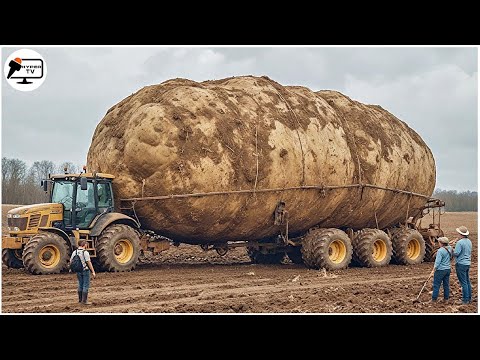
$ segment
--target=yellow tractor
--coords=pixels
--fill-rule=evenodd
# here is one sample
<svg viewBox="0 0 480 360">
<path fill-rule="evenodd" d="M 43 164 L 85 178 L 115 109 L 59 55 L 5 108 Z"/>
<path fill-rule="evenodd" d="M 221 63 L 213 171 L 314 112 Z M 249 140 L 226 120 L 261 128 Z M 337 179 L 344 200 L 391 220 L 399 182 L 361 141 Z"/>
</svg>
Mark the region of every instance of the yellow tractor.
<svg viewBox="0 0 480 360">
<path fill-rule="evenodd" d="M 9 235 L 2 237 L 2 260 L 8 267 L 17 268 L 25 267 L 31 274 L 47 274 L 58 273 L 67 269 L 71 253 L 77 246 L 79 239 L 87 240 L 87 248 L 96 267 L 106 271 L 131 271 L 137 263 L 141 249 L 140 242 L 140 223 L 131 217 L 114 211 L 114 202 L 112 188 L 113 175 L 101 173 L 84 173 L 52 175 L 41 183 L 46 192 L 50 185 L 50 203 L 37 204 L 24 206 L 10 210 L 7 215 Z"/>
</svg>

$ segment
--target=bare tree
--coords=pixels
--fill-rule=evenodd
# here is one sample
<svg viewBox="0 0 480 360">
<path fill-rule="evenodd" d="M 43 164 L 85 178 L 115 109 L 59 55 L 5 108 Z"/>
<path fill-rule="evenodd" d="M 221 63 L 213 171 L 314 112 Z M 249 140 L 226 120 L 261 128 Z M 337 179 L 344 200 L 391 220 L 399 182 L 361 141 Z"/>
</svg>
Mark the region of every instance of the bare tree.
<svg viewBox="0 0 480 360">
<path fill-rule="evenodd" d="M 38 161 L 34 162 L 31 168 L 31 170 L 38 184 L 40 184 L 41 180 L 46 179 L 48 178 L 49 174 L 51 174 L 55 173 L 56 166 L 55 165 L 52 161 L 42 160 L 43 161 Z"/>
<path fill-rule="evenodd" d="M 11 203 L 13 204 L 21 202 L 21 198 L 23 191 L 22 184 L 25 178 L 27 172 L 27 168 L 26 163 L 18 159 L 12 159 L 2 158 L 2 199 L 3 203 Z"/>
<path fill-rule="evenodd" d="M 436 189 L 433 195 L 435 197 L 445 201 L 446 205 L 445 207 L 446 211 L 477 211 L 478 207 L 478 193 L 475 191 L 468 191 L 458 192 L 455 190 L 448 190 Z"/>
<path fill-rule="evenodd" d="M 81 172 L 81 167 L 74 164 L 75 163 L 69 162 L 63 162 L 56 168 L 56 172 L 59 173 L 64 173 L 65 170 L 63 169 L 67 168 L 67 172 L 73 174 L 77 174 Z"/>
</svg>

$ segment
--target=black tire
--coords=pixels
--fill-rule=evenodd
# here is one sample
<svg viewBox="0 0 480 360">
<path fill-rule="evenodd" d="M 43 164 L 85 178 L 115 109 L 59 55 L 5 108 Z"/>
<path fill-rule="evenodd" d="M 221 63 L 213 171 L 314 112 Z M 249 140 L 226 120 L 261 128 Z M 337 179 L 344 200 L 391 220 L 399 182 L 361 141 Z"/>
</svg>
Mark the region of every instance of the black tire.
<svg viewBox="0 0 480 360">
<path fill-rule="evenodd" d="M 115 272 L 121 272 L 133 270 L 137 264 L 140 253 L 140 240 L 135 230 L 129 226 L 121 224 L 115 224 L 109 226 L 105 229 L 97 240 L 96 248 L 97 256 L 97 262 L 104 271 Z"/>
<path fill-rule="evenodd" d="M 346 233 L 338 229 L 332 228 L 325 229 L 316 229 L 309 232 L 302 241 L 302 256 L 305 263 L 308 267 L 316 269 L 337 270 L 347 268 L 351 261 L 353 251 L 350 239 Z M 330 253 L 333 249 L 334 251 Z"/>
<path fill-rule="evenodd" d="M 12 268 L 18 269 L 24 267 L 22 257 L 22 249 L 3 249 L 2 252 L 2 261 L 7 267 Z"/>
<path fill-rule="evenodd" d="M 98 272 L 105 271 L 105 270 L 102 266 L 98 258 L 99 257 L 93 257 L 95 258 L 91 258 L 92 265 L 94 268 L 96 272 Z"/>
<path fill-rule="evenodd" d="M 396 264 L 413 265 L 422 263 L 425 256 L 425 242 L 421 234 L 417 230 L 406 228 L 402 228 L 395 232 L 392 238 L 393 252 L 392 258 Z"/>
<path fill-rule="evenodd" d="M 257 250 L 251 247 L 247 248 L 247 253 L 253 263 L 258 264 L 280 264 L 284 258 L 285 254 L 284 252 L 279 252 L 264 254 Z"/>
<path fill-rule="evenodd" d="M 36 275 L 53 274 L 59 273 L 63 270 L 67 268 L 70 254 L 70 250 L 67 244 L 63 238 L 56 234 L 48 232 L 41 232 L 32 237 L 26 245 L 23 252 L 23 262 L 26 269 L 31 273 Z"/>
<path fill-rule="evenodd" d="M 304 263 L 301 250 L 301 246 L 295 246 L 290 248 L 290 249 L 291 250 L 286 253 L 289 259 L 295 264 L 302 264 Z"/>
<path fill-rule="evenodd" d="M 427 262 L 434 262 L 438 248 L 436 240 L 436 238 L 424 238 L 425 244 L 425 254 L 424 261 Z M 432 242 L 433 239 L 433 244 Z"/>
<path fill-rule="evenodd" d="M 355 234 L 353 242 L 353 258 L 355 262 L 361 266 L 368 267 L 379 267 L 388 265 L 391 259 L 393 250 L 392 247 L 392 243 L 388 235 L 384 231 L 376 229 L 370 229 L 366 228 L 359 231 Z"/>
</svg>

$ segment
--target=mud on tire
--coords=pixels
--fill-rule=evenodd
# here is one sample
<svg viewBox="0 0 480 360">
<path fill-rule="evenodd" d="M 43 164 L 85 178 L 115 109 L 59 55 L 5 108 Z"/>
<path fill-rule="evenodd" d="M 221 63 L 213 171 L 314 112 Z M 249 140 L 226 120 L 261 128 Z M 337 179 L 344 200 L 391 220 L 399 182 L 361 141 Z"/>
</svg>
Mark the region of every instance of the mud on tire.
<svg viewBox="0 0 480 360">
<path fill-rule="evenodd" d="M 435 242 L 432 244 L 431 240 L 428 238 L 424 238 L 425 244 L 425 254 L 424 261 L 427 262 L 434 262 L 435 260 L 437 249 L 438 251 L 437 243 Z"/>
<path fill-rule="evenodd" d="M 107 227 L 102 233 L 97 240 L 96 248 L 97 250 L 97 258 L 96 262 L 102 270 L 112 272 L 120 272 L 133 270 L 137 264 L 140 253 L 140 241 L 136 231 L 129 226 L 121 224 L 115 224 Z"/>
<path fill-rule="evenodd" d="M 22 257 L 22 249 L 3 249 L 2 252 L 2 263 L 6 265 L 7 267 L 16 269 L 24 267 Z"/>
<path fill-rule="evenodd" d="M 409 265 L 419 264 L 424 261 L 425 253 L 425 242 L 421 234 L 417 230 L 406 228 L 402 228 L 394 231 L 392 238 L 393 252 L 393 261 L 398 264 Z"/>
<path fill-rule="evenodd" d="M 56 234 L 48 232 L 41 232 L 32 237 L 25 247 L 23 253 L 23 264 L 28 271 L 33 274 L 54 274 L 59 273 L 67 268 L 70 254 L 70 248 L 62 237 Z"/>
<path fill-rule="evenodd" d="M 324 268 L 327 270 L 333 270 L 344 269 L 350 264 L 352 257 L 352 247 L 350 239 L 346 233 L 338 229 L 332 228 L 327 228 L 325 229 L 316 229 L 309 232 L 302 241 L 302 256 L 305 263 L 308 267 L 317 269 Z"/>
<path fill-rule="evenodd" d="M 370 267 L 379 267 L 388 265 L 391 259 L 393 250 L 392 247 L 392 243 L 388 235 L 384 231 L 377 229 L 370 229 L 366 228 L 359 231 L 355 234 L 353 242 L 353 261 L 361 266 Z"/>
</svg>

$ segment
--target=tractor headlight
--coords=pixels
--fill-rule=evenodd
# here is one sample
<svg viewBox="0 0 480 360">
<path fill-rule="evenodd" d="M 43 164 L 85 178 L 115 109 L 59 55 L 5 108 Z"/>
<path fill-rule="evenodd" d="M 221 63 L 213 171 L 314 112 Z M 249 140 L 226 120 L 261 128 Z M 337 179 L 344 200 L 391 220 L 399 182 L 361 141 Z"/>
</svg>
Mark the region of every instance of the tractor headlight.
<svg viewBox="0 0 480 360">
<path fill-rule="evenodd" d="M 13 227 L 11 231 L 19 231 L 21 230 L 17 227 Z"/>
<path fill-rule="evenodd" d="M 7 218 L 12 218 L 12 214 L 8 213 L 7 214 Z"/>
<path fill-rule="evenodd" d="M 14 218 L 18 218 L 21 216 L 18 214 L 13 214 L 12 217 Z"/>
</svg>

